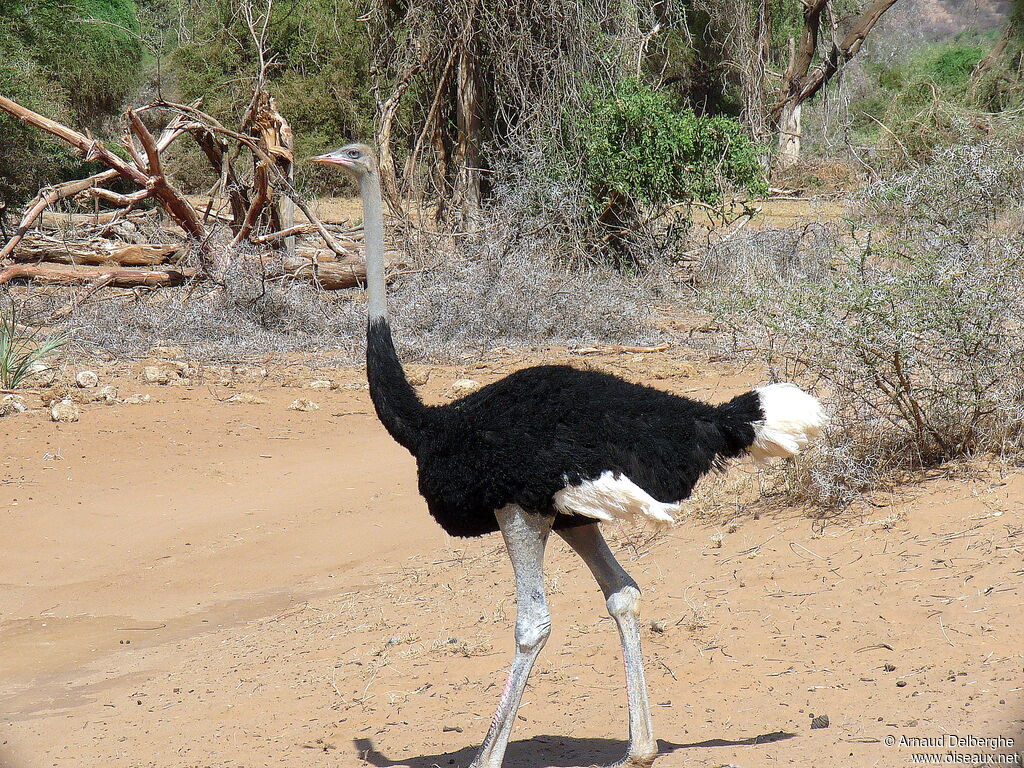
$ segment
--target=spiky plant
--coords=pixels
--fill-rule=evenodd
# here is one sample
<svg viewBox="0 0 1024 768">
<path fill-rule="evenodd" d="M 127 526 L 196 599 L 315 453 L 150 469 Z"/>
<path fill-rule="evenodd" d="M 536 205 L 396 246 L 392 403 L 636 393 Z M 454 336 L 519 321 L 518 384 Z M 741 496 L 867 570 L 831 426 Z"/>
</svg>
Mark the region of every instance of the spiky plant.
<svg viewBox="0 0 1024 768">
<path fill-rule="evenodd" d="M 69 340 L 63 335 L 45 337 L 40 340 L 42 328 L 31 329 L 17 322 L 17 310 L 12 301 L 6 311 L 0 307 L 0 389 L 14 389 L 20 386 L 29 372 L 32 365 L 51 356 Z"/>
</svg>

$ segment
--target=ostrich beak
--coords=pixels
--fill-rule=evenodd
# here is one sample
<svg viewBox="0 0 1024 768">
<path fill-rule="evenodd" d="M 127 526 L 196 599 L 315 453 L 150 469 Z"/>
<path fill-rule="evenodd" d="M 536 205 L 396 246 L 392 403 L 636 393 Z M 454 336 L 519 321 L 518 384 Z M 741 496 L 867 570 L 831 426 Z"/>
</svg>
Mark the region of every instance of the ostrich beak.
<svg viewBox="0 0 1024 768">
<path fill-rule="evenodd" d="M 350 167 L 350 164 L 348 160 L 342 156 L 336 153 L 328 153 L 325 154 L 308 158 L 310 162 L 325 164 L 338 165 L 344 168 Z"/>
</svg>

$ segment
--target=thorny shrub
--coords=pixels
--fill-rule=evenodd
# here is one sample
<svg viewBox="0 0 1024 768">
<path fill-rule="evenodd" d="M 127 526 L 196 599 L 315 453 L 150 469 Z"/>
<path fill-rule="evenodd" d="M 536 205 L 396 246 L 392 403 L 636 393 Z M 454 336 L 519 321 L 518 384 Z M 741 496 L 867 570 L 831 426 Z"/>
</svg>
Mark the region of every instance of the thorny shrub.
<svg viewBox="0 0 1024 768">
<path fill-rule="evenodd" d="M 449 361 L 474 356 L 496 344 L 522 346 L 633 341 L 642 343 L 658 337 L 650 321 L 650 282 L 617 274 L 610 267 L 584 266 L 568 269 L 546 250 L 544 240 L 518 242 L 515 248 L 502 239 L 448 245 L 443 258 L 413 259 L 419 266 L 391 282 L 389 300 L 398 347 L 405 360 Z M 202 359 L 233 359 L 304 351 L 321 352 L 348 362 L 360 360 L 365 336 L 365 307 L 361 290 L 327 292 L 294 279 L 265 279 L 253 269 L 254 259 L 250 256 L 223 257 L 219 285 L 211 282 L 153 292 L 126 291 L 106 302 L 82 304 L 65 322 L 64 330 L 73 336 L 77 346 L 129 358 L 143 357 L 153 345 L 177 346 Z M 67 302 L 64 292 L 34 293 L 33 310 L 44 317 Z"/>
<path fill-rule="evenodd" d="M 805 382 L 825 401 L 834 415 L 821 445 L 783 474 L 790 496 L 828 508 L 843 506 L 863 492 L 891 485 L 905 472 L 980 453 L 1020 456 L 1024 450 L 1024 233 L 997 225 L 1024 201 L 1022 150 L 958 146 L 943 153 L 935 165 L 880 183 L 866 192 L 861 219 L 846 226 L 817 225 L 794 231 L 765 230 L 743 233 L 712 248 L 702 264 L 705 303 L 728 331 L 732 348 L 767 363 L 777 377 Z"/>
</svg>

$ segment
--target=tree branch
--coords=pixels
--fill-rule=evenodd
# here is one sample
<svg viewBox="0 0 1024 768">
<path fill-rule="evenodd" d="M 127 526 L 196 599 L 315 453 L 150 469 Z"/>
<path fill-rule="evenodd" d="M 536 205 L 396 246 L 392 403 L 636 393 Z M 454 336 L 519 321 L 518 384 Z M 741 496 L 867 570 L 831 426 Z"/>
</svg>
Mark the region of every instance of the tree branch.
<svg viewBox="0 0 1024 768">
<path fill-rule="evenodd" d="M 70 128 L 43 116 L 0 95 L 0 109 L 25 123 L 40 129 L 65 141 L 82 152 L 87 160 L 98 160 L 138 186 L 152 190 L 153 195 L 158 198 L 168 213 L 188 235 L 200 242 L 205 249 L 209 247 L 205 228 L 189 203 L 159 175 L 149 175 L 134 165 L 123 160 L 108 150 L 101 141 L 94 140 Z M 151 142 L 153 137 L 143 125 L 144 136 Z M 158 150 L 157 161 L 159 167 Z"/>
</svg>

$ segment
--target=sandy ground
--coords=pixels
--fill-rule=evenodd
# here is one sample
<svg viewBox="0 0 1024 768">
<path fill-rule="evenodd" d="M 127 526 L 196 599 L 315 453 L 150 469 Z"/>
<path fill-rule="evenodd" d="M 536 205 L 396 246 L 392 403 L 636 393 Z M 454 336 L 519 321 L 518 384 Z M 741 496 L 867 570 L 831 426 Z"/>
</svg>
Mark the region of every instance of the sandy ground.
<svg viewBox="0 0 1024 768">
<path fill-rule="evenodd" d="M 244 367 L 193 372 L 182 386 L 141 385 L 137 368 L 100 373 L 123 394 L 147 393 L 153 401 L 139 405 L 84 404 L 78 423 L 52 424 L 41 410 L 1 419 L 0 505 L 4 539 L 0 561 L 0 767 L 80 766 L 177 768 L 281 766 L 467 766 L 491 718 L 511 653 L 514 607 L 509 570 L 497 535 L 470 541 L 448 539 L 430 520 L 415 489 L 414 464 L 372 418 L 360 371 Z M 636 531 L 611 531 L 617 552 L 644 590 L 645 647 L 661 766 L 904 766 L 916 752 L 996 755 L 988 746 L 901 747 L 915 737 L 997 737 L 1024 738 L 1024 514 L 1024 474 L 989 471 L 926 479 L 900 496 L 823 523 L 802 510 L 749 508 L 725 498 L 715 516 L 692 514 L 655 542 Z M 590 577 L 561 541 L 552 540 L 548 573 L 554 630 L 528 688 L 506 764 L 515 768 L 608 764 L 624 751 L 626 711 L 617 635 Z M 676 391 L 720 400 L 743 388 L 746 377 L 719 365 L 678 359 L 670 352 L 658 355 L 603 355 L 586 361 Z M 526 360 L 507 354 L 490 367 L 432 369 L 423 391 L 434 402 L 450 396 L 450 383 L 467 374 L 485 383 Z M 298 396 L 318 402 L 317 412 L 287 409 Z M 228 395 L 252 392 L 264 403 L 228 403 Z M 829 728 L 811 729 L 812 716 L 828 715 Z M 310 389 L 312 379 L 329 379 L 337 389 Z"/>
<path fill-rule="evenodd" d="M 849 214 L 850 204 L 831 196 L 808 196 L 804 197 L 773 197 L 752 203 L 757 212 L 750 223 L 750 228 L 767 227 L 783 228 L 805 223 L 826 220 L 837 220 Z M 328 224 L 357 225 L 362 219 L 362 203 L 358 197 L 320 197 L 313 202 L 313 209 L 320 220 Z M 714 229 L 721 226 L 722 222 L 708 217 L 705 211 L 699 209 L 694 212 L 694 221 L 703 229 Z M 205 210 L 210 201 L 208 197 L 191 194 L 188 198 L 199 211 Z M 303 222 L 307 220 L 302 211 L 296 211 L 296 222 Z M 221 199 L 214 203 L 214 209 L 222 209 L 226 205 Z M 742 208 L 737 207 L 733 215 L 742 214 Z M 416 206 L 410 206 L 411 211 L 417 213 Z"/>
</svg>

